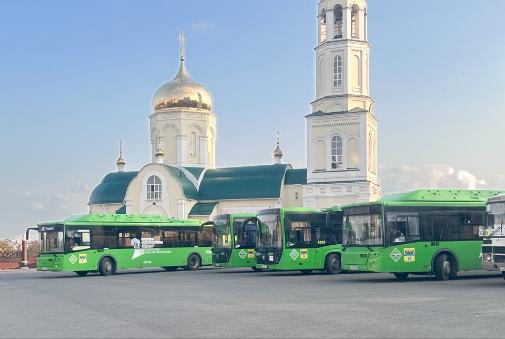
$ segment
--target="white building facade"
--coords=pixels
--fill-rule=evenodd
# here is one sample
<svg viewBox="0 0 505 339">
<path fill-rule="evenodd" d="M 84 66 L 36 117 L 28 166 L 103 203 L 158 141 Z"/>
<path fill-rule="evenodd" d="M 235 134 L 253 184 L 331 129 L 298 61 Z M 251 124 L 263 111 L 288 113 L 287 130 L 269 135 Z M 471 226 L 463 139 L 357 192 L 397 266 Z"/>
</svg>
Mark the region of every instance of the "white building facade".
<svg viewBox="0 0 505 339">
<path fill-rule="evenodd" d="M 318 209 L 378 199 L 380 192 L 377 176 L 377 120 L 373 111 L 373 102 L 369 93 L 369 67 L 370 47 L 367 41 L 367 5 L 365 0 L 320 0 L 318 4 L 318 41 L 316 49 L 316 97 L 312 105 L 312 113 L 306 116 L 307 140 L 307 168 L 293 169 L 291 165 L 283 163 L 283 154 L 278 141 L 273 153 L 273 164 L 222 168 L 215 167 L 215 151 L 217 124 L 211 93 L 202 85 L 191 78 L 185 66 L 184 37 L 180 35 L 181 45 L 179 70 L 174 79 L 160 86 L 155 92 L 152 103 L 152 112 L 149 116 L 152 162 L 135 171 L 125 172 L 126 163 L 121 149 L 116 172 L 108 173 L 90 195 L 89 206 L 91 213 L 157 214 L 183 219 L 190 218 L 205 220 L 222 213 L 254 212 L 262 209 L 284 207 L 306 207 Z"/>
<path fill-rule="evenodd" d="M 378 122 L 373 111 L 374 104 L 369 91 L 369 71 L 370 47 L 367 38 L 367 4 L 365 0 L 320 0 L 318 6 L 318 43 L 316 49 L 316 98 L 312 105 L 312 113 L 306 116 L 307 140 L 307 183 L 303 190 L 303 202 L 306 207 L 319 208 L 378 199 L 380 192 L 377 173 L 377 128 Z"/>
</svg>

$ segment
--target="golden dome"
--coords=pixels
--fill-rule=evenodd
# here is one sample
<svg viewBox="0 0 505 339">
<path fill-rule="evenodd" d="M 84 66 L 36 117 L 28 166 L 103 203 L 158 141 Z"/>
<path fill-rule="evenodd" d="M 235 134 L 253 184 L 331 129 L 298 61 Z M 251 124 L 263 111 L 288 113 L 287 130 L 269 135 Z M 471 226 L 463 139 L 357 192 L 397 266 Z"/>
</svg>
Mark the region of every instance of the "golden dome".
<svg viewBox="0 0 505 339">
<path fill-rule="evenodd" d="M 277 143 L 277 145 L 273 152 L 274 157 L 283 157 L 283 153 L 280 147 L 279 143 Z"/>
<path fill-rule="evenodd" d="M 164 152 L 161 148 L 157 148 L 156 152 L 155 153 L 155 157 L 162 157 L 164 156 Z"/>
<path fill-rule="evenodd" d="M 126 161 L 121 157 L 120 156 L 117 160 L 116 164 L 118 165 L 116 166 L 124 166 L 126 165 Z"/>
<path fill-rule="evenodd" d="M 173 80 L 164 84 L 155 92 L 152 104 L 155 111 L 167 108 L 175 108 L 175 107 L 200 109 L 210 111 L 212 110 L 212 100 L 211 95 L 203 85 L 191 79 L 186 69 L 183 56 L 180 60 L 180 67 L 177 75 Z"/>
</svg>

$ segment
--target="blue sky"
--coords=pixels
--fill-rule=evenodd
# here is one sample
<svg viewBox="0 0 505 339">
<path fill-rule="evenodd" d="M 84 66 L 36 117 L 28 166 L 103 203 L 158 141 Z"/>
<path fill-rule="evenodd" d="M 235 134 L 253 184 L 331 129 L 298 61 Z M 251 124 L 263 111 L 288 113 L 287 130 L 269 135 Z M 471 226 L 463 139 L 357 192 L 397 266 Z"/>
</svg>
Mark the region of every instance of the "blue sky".
<svg viewBox="0 0 505 339">
<path fill-rule="evenodd" d="M 285 159 L 296 167 L 305 167 L 305 115 L 310 113 L 310 103 L 314 98 L 314 49 L 316 37 L 316 0 L 283 1 L 263 0 L 240 2 L 228 0 L 170 1 L 80 1 L 0 1 L 0 150 L 2 155 L 0 204 L 3 213 L 0 222 L 0 236 L 14 236 L 31 224 L 87 210 L 85 204 L 91 190 L 107 172 L 114 170 L 119 138 L 123 138 L 128 169 L 137 169 L 150 160 L 148 121 L 153 93 L 163 83 L 173 78 L 178 66 L 178 32 L 184 31 L 187 39 L 187 66 L 193 78 L 205 84 L 213 94 L 218 121 L 217 166 L 270 163 L 276 130 L 280 130 Z M 475 6 L 475 1 L 419 1 L 369 0 L 369 39 L 372 46 L 371 73 L 371 91 L 379 120 L 379 160 L 384 192 L 421 186 L 505 187 L 505 160 L 503 156 L 505 116 L 505 29 L 505 0 L 488 0 L 485 5 Z"/>
</svg>

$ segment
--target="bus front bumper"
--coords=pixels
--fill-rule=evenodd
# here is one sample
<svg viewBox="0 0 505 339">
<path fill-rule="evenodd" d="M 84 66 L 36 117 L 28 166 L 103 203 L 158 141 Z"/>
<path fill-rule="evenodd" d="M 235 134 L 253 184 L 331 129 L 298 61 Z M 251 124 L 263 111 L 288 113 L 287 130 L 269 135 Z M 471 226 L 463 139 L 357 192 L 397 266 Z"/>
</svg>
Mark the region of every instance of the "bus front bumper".
<svg viewBox="0 0 505 339">
<path fill-rule="evenodd" d="M 482 264 L 482 268 L 483 270 L 492 271 L 499 271 L 504 272 L 505 270 L 505 264 L 503 263 L 498 263 L 491 261 L 483 261 Z"/>
</svg>

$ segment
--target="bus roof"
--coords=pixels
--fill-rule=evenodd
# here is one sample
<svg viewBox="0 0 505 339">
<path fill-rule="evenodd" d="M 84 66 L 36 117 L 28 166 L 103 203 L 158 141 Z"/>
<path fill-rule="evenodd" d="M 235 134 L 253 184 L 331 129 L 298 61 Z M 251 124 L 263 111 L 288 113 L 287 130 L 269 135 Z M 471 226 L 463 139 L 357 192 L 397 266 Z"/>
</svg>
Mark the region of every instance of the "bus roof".
<svg viewBox="0 0 505 339">
<path fill-rule="evenodd" d="M 256 216 L 256 213 L 250 212 L 252 213 L 229 213 L 225 214 L 217 215 L 212 218 L 213 220 L 230 216 L 230 217 L 235 218 L 240 218 L 242 217 L 247 218 Z"/>
<path fill-rule="evenodd" d="M 258 215 L 261 214 L 275 213 L 280 212 L 284 213 L 288 212 L 310 212 L 317 213 L 322 212 L 319 210 L 310 208 L 302 207 L 288 207 L 284 208 L 278 208 L 264 209 L 257 212 Z"/>
<path fill-rule="evenodd" d="M 489 198 L 488 201 L 488 203 L 499 202 L 505 202 L 505 194 L 500 194 Z"/>
<path fill-rule="evenodd" d="M 348 207 L 361 206 L 375 204 L 381 204 L 385 206 L 425 206 L 472 207 L 477 207 L 484 206 L 487 200 L 491 197 L 496 195 L 505 193 L 505 191 L 491 190 L 474 190 L 452 189 L 419 189 L 417 190 L 401 193 L 387 195 L 376 201 L 363 203 L 358 203 L 345 206 L 343 208 Z"/>
<path fill-rule="evenodd" d="M 72 216 L 62 221 L 49 223 L 41 223 L 39 226 L 56 224 L 72 226 L 72 225 L 79 226 L 101 226 L 110 225 L 133 226 L 137 225 L 152 226 L 176 226 L 186 227 L 190 226 L 200 227 L 201 225 L 200 221 L 188 219 L 186 220 L 179 220 L 157 215 L 137 215 L 115 214 L 89 214 L 85 215 L 78 215 Z"/>
</svg>

